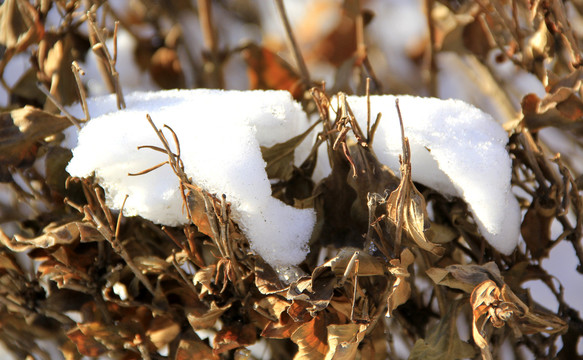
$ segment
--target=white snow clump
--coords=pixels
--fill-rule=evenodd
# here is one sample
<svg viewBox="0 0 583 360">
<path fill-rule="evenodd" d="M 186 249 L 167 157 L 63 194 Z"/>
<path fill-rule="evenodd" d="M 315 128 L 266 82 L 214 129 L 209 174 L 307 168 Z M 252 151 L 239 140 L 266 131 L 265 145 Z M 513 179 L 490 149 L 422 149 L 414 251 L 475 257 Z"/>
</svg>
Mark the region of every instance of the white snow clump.
<svg viewBox="0 0 583 360">
<path fill-rule="evenodd" d="M 505 148 L 508 138 L 502 127 L 489 115 L 463 101 L 407 96 L 398 96 L 404 124 L 405 136 L 409 138 L 411 150 L 412 180 L 437 190 L 444 195 L 461 197 L 468 204 L 481 233 L 490 244 L 500 252 L 508 255 L 515 249 L 519 238 L 521 215 L 518 203 L 511 191 L 511 160 Z M 399 156 L 402 152 L 401 133 L 395 103 L 396 96 L 370 96 L 372 121 L 380 111 L 382 117 L 374 137 L 373 148 L 379 161 L 388 166 L 399 176 Z M 367 109 L 366 97 L 348 96 L 347 101 L 362 129 L 366 129 Z"/>
<path fill-rule="evenodd" d="M 287 205 L 271 196 L 271 190 L 260 148 L 282 142 L 305 131 L 309 125 L 305 114 L 298 103 L 293 100 L 287 91 L 227 91 L 199 89 L 136 93 L 125 97 L 127 108 L 118 112 L 114 95 L 90 99 L 88 103 L 92 119 L 81 131 L 67 170 L 72 176 L 87 177 L 93 173 L 105 190 L 107 203 L 112 209 L 120 209 L 125 196 L 129 195 L 123 213 L 128 216 L 139 215 L 156 223 L 172 226 L 188 223 L 188 219 L 183 212 L 178 180 L 168 165 L 136 177 L 127 173 L 137 173 L 167 160 L 167 155 L 150 149 L 136 149 L 142 145 L 161 146 L 160 140 L 146 119 L 146 114 L 150 115 L 159 130 L 166 124 L 178 134 L 186 174 L 200 187 L 219 196 L 225 194 L 232 205 L 233 215 L 250 241 L 251 248 L 272 265 L 281 266 L 297 264 L 304 259 L 308 251 L 307 244 L 316 220 L 313 209 L 298 209 Z M 171 146 L 175 149 L 170 132 L 165 130 Z"/>
</svg>

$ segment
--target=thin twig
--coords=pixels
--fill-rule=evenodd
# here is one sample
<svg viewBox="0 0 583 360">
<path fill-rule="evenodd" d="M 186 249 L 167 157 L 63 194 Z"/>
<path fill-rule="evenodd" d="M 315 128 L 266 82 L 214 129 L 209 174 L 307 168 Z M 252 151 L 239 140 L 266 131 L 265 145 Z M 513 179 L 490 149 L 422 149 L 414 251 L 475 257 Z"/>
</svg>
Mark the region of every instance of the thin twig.
<svg viewBox="0 0 583 360">
<path fill-rule="evenodd" d="M 65 116 L 77 129 L 81 129 L 81 126 L 79 125 L 80 119 L 78 119 L 68 112 L 56 98 L 51 94 L 49 89 L 42 83 L 41 82 L 37 82 L 37 86 L 38 88 Z"/>
<path fill-rule="evenodd" d="M 126 106 L 119 80 L 119 74 L 116 69 L 117 49 L 117 36 L 119 21 L 115 22 L 113 38 L 114 49 L 113 50 L 113 58 L 111 55 L 106 45 L 104 36 L 101 30 L 97 26 L 94 19 L 94 13 L 87 12 L 87 17 L 92 33 L 99 40 L 91 46 L 96 55 L 105 58 L 104 64 L 107 66 L 107 72 L 111 78 L 116 96 L 118 109 L 124 109 Z M 102 56 L 97 52 L 102 49 Z M 94 42 L 94 37 L 89 38 Z"/>
<path fill-rule="evenodd" d="M 291 28 L 286 12 L 285 7 L 282 0 L 275 0 L 276 7 L 283 23 L 286 33 L 286 39 L 289 47 L 294 55 L 298 68 L 299 68 L 303 83 L 309 88 L 311 83 L 309 73 L 302 55 L 296 41 Z"/>
<path fill-rule="evenodd" d="M 213 84 L 209 87 L 218 88 L 224 88 L 224 76 L 223 76 L 221 63 L 218 51 L 218 45 L 216 29 L 213 25 L 212 8 L 212 4 L 211 0 L 198 0 L 199 19 L 204 42 L 206 47 L 209 49 L 211 59 L 212 67 L 205 67 L 206 72 L 210 73 Z"/>
<path fill-rule="evenodd" d="M 85 115 L 85 121 L 89 121 L 90 117 L 88 109 L 86 92 L 79 75 L 85 75 L 85 72 L 81 68 L 76 61 L 72 61 L 72 71 L 77 85 L 76 89 L 81 102 L 82 109 Z"/>
</svg>

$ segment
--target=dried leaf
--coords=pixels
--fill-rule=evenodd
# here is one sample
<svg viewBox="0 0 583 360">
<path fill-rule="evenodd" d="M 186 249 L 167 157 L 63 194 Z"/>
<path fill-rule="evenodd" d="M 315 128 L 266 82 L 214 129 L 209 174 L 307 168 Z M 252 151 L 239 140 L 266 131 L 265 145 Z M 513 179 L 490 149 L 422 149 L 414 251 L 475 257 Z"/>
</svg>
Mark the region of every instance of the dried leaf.
<svg viewBox="0 0 583 360">
<path fill-rule="evenodd" d="M 69 331 L 67 335 L 77 346 L 77 348 L 81 354 L 88 356 L 98 356 L 107 352 L 107 350 L 119 349 L 123 349 L 125 344 L 129 342 L 129 338 L 124 338 L 124 335 L 131 336 L 119 327 L 113 326 L 108 326 L 98 322 L 88 322 L 90 323 L 77 324 L 77 326 Z"/>
<path fill-rule="evenodd" d="M 234 325 L 226 326 L 220 331 L 216 335 L 213 342 L 213 354 L 219 354 L 234 349 L 254 344 L 256 341 L 256 334 L 255 327 L 251 324 L 247 324 L 243 325 Z"/>
<path fill-rule="evenodd" d="M 155 51 L 150 61 L 150 72 L 155 82 L 163 89 L 186 88 L 186 83 L 184 73 L 176 50 L 163 46 Z"/>
<path fill-rule="evenodd" d="M 411 287 L 407 279 L 410 275 L 407 268 L 414 262 L 415 258 L 413 254 L 409 249 L 404 249 L 401 254 L 400 259 L 394 259 L 389 261 L 392 266 L 389 270 L 396 278 L 393 284 L 392 289 L 387 299 L 387 303 L 388 307 L 386 315 L 388 317 L 392 316 L 394 310 L 399 306 L 405 303 L 410 298 L 411 292 Z"/>
<path fill-rule="evenodd" d="M 0 254 L 0 269 L 14 271 L 21 274 L 23 273 L 22 270 L 15 260 L 11 253 L 9 252 L 1 251 Z M 4 236 L 3 232 L 0 236 Z M 5 271 L 1 271 L 0 273 L 2 273 Z"/>
<path fill-rule="evenodd" d="M 200 269 L 196 272 L 192 280 L 193 284 L 195 285 L 201 284 L 202 287 L 199 293 L 199 297 L 201 298 L 207 294 L 214 294 L 215 290 L 213 286 L 214 280 L 216 273 L 216 265 L 211 265 L 205 268 Z"/>
<path fill-rule="evenodd" d="M 177 348 L 175 360 L 189 360 L 193 359 L 210 360 L 216 360 L 220 359 L 220 356 L 213 353 L 211 348 L 207 345 L 201 341 L 193 340 L 181 339 L 179 343 Z"/>
<path fill-rule="evenodd" d="M 32 4 L 25 0 L 6 0 L 0 7 L 0 43 L 8 48 L 12 48 L 19 52 L 23 51 L 27 47 L 34 42 L 38 41 L 44 36 L 44 27 L 40 20 L 39 14 Z"/>
<path fill-rule="evenodd" d="M 581 120 L 583 117 L 583 101 L 577 95 L 574 89 L 562 87 L 553 92 L 548 94 L 541 100 L 536 94 L 529 94 L 523 97 L 521 104 L 523 117 L 523 122 L 530 130 L 534 131 L 547 126 L 552 126 L 561 128 L 570 129 L 576 126 L 581 126 Z"/>
<path fill-rule="evenodd" d="M 430 226 L 424 197 L 416 188 L 412 181 L 410 147 L 408 139 L 404 134 L 403 125 L 403 121 L 401 117 L 400 109 L 397 102 L 396 104 L 399 115 L 403 147 L 403 153 L 400 157 L 400 161 L 401 181 L 397 189 L 391 193 L 386 203 L 387 213 L 388 218 L 396 227 L 397 232 L 395 242 L 395 248 L 398 249 L 401 244 L 401 237 L 404 230 L 417 246 L 436 255 L 441 256 L 444 252 L 444 248 L 430 242 L 426 237 L 424 233 Z"/>
<path fill-rule="evenodd" d="M 326 330 L 326 325 L 323 314 L 319 313 L 318 315 L 308 322 L 299 327 L 291 336 L 291 340 L 298 345 L 298 351 L 294 357 L 294 359 L 309 359 L 318 360 L 324 358 L 328 352 L 329 348 L 326 342 L 327 337 Z"/>
<path fill-rule="evenodd" d="M 477 285 L 487 280 L 493 280 L 500 284 L 504 282 L 497 266 L 494 262 L 489 262 L 483 265 L 476 265 L 472 264 L 466 265 L 451 265 L 444 268 L 438 268 L 434 267 L 427 270 L 426 273 L 436 284 L 446 286 L 451 288 L 463 290 L 467 293 L 471 293 Z"/>
<path fill-rule="evenodd" d="M 60 132 L 71 125 L 70 121 L 62 116 L 57 116 L 30 106 L 26 106 L 23 108 L 14 110 L 8 113 L 0 113 L 0 181 L 9 181 L 7 170 L 9 166 L 18 166 L 32 164 L 36 157 L 36 153 L 39 145 L 39 141 L 49 136 Z"/>
<path fill-rule="evenodd" d="M 456 323 L 458 309 L 458 305 L 454 303 L 450 306 L 448 310 L 440 320 L 428 333 L 426 339 L 418 339 L 410 353 L 409 360 L 427 359 L 430 360 L 441 360 L 458 359 L 473 358 L 476 352 L 473 346 L 461 340 L 458 334 Z"/>
<path fill-rule="evenodd" d="M 214 237 L 214 233 L 212 227 L 210 223 L 209 218 L 205 204 L 205 195 L 203 192 L 203 190 L 197 187 L 189 187 L 186 195 L 187 197 L 187 206 L 189 207 L 190 215 L 190 219 L 195 226 L 197 227 L 198 231 L 212 238 Z"/>
<path fill-rule="evenodd" d="M 294 165 L 294 151 L 305 139 L 310 132 L 320 123 L 318 121 L 312 125 L 304 132 L 282 143 L 276 144 L 270 147 L 261 146 L 262 157 L 266 163 L 266 170 L 268 178 L 271 179 L 289 180 L 293 173 Z"/>
<path fill-rule="evenodd" d="M 553 315 L 534 312 L 512 292 L 509 287 L 505 284 L 500 288 L 493 280 L 487 280 L 477 286 L 471 294 L 470 301 L 473 313 L 472 330 L 474 341 L 481 348 L 484 359 L 491 359 L 492 356 L 490 352 L 488 343 L 485 337 L 485 327 L 488 321 L 496 328 L 502 327 L 507 323 L 511 326 L 517 336 L 542 332 L 551 334 L 567 330 L 567 324 L 561 319 Z"/>
<path fill-rule="evenodd" d="M 151 273 L 152 274 L 160 274 L 164 272 L 167 268 L 171 266 L 171 264 L 163 259 L 155 256 L 137 256 L 132 259 L 134 263 L 142 273 L 147 274 Z"/>
<path fill-rule="evenodd" d="M 37 75 L 38 79 L 49 86 L 50 93 L 63 105 L 69 105 L 78 100 L 74 76 L 71 70 L 71 64 L 75 59 L 73 53 L 77 51 L 74 49 L 75 43 L 74 35 L 70 33 L 63 34 L 47 33 L 39 44 L 38 59 L 38 63 L 40 72 Z M 49 112 L 58 112 L 57 106 L 50 101 L 45 103 L 44 109 Z"/>
<path fill-rule="evenodd" d="M 260 256 L 255 259 L 255 284 L 257 288 L 262 294 L 267 295 L 276 293 L 281 291 L 285 289 L 286 287 L 281 281 L 279 277 L 272 267 L 264 261 Z"/>
<path fill-rule="evenodd" d="M 250 84 L 250 89 L 264 89 L 285 90 L 289 91 L 296 100 L 300 100 L 303 98 L 304 88 L 300 77 L 293 71 L 291 66 L 280 57 L 268 49 L 251 43 L 245 46 L 242 51 L 243 57 L 247 63 L 248 67 L 248 73 Z"/>
<path fill-rule="evenodd" d="M 168 344 L 173 341 L 180 332 L 180 325 L 167 316 L 160 316 L 154 318 L 146 332 L 146 335 L 158 350 L 162 348 Z"/>
<path fill-rule="evenodd" d="M 290 338 L 297 329 L 304 324 L 304 322 L 296 321 L 286 312 L 282 312 L 278 322 L 269 322 L 264 328 L 261 333 L 261 336 L 267 338 L 272 338 L 281 339 Z"/>
<path fill-rule="evenodd" d="M 357 261 L 358 259 L 358 267 L 354 273 L 360 277 L 367 276 L 384 276 L 386 272 L 386 268 L 379 259 L 356 249 L 345 247 L 339 252 L 337 256 L 323 264 L 322 267 L 330 267 L 333 272 L 339 277 L 345 275 L 346 270 L 350 263 L 356 251 L 358 251 Z"/>
<path fill-rule="evenodd" d="M 364 338 L 368 326 L 364 324 L 345 324 L 341 325 L 327 325 L 328 339 L 328 343 L 329 349 L 325 358 L 327 360 L 344 360 L 355 359 L 358 352 L 359 345 Z"/>
<path fill-rule="evenodd" d="M 71 222 L 64 225 L 50 224 L 43 230 L 44 234 L 38 237 L 30 239 L 25 238 L 19 235 L 15 235 L 13 241 L 4 236 L 0 237 L 0 241 L 5 246 L 9 248 L 13 251 L 20 252 L 36 248 L 48 248 L 57 245 L 64 245 L 71 244 L 78 240 L 80 234 L 78 224 L 77 222 Z"/>
<path fill-rule="evenodd" d="M 68 338 L 75 343 L 78 352 L 85 356 L 93 357 L 97 357 L 107 352 L 107 348 L 102 344 L 94 338 L 90 336 L 86 336 L 80 329 L 75 328 L 67 333 Z"/>
<path fill-rule="evenodd" d="M 231 304 L 220 307 L 213 301 L 210 305 L 210 309 L 203 306 L 197 307 L 185 308 L 185 312 L 188 320 L 192 328 L 195 330 L 207 329 L 213 327 L 216 322 L 226 310 L 230 308 Z"/>
</svg>

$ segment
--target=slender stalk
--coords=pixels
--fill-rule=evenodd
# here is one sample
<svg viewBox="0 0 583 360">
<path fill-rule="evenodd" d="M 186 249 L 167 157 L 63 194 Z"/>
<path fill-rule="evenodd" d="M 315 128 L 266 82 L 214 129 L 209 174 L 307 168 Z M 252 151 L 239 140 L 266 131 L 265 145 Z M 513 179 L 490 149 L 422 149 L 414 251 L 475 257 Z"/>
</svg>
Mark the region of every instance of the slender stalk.
<svg viewBox="0 0 583 360">
<path fill-rule="evenodd" d="M 302 55 L 296 41 L 291 28 L 283 2 L 283 0 L 275 0 L 276 7 L 280 16 L 286 31 L 286 38 L 289 48 L 291 49 L 294 56 L 302 78 L 303 83 L 309 88 L 311 83 L 309 73 Z"/>
</svg>

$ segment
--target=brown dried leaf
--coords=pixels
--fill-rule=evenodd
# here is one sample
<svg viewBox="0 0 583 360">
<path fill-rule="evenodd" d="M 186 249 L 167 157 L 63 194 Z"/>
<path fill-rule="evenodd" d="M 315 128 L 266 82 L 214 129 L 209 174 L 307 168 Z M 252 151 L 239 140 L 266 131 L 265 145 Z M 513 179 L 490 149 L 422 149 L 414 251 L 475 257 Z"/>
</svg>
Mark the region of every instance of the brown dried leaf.
<svg viewBox="0 0 583 360">
<path fill-rule="evenodd" d="M 294 357 L 294 359 L 308 359 L 318 360 L 324 358 L 328 352 L 329 348 L 326 342 L 327 337 L 326 330 L 326 322 L 322 313 L 318 313 L 318 315 L 308 322 L 300 326 L 291 336 L 291 340 L 298 345 L 298 351 Z"/>
<path fill-rule="evenodd" d="M 269 179 L 274 179 L 289 180 L 293 173 L 294 165 L 294 151 L 305 139 L 310 132 L 320 123 L 318 121 L 312 125 L 304 132 L 282 143 L 276 144 L 270 147 L 261 146 L 262 157 L 266 163 L 266 167 L 265 168 Z"/>
<path fill-rule="evenodd" d="M 210 360 L 216 360 L 220 359 L 220 356 L 213 353 L 212 349 L 207 345 L 201 341 L 181 339 L 178 346 L 176 353 L 175 360 L 189 360 L 193 359 Z"/>
<path fill-rule="evenodd" d="M 80 353 L 87 356 L 98 356 L 104 354 L 107 350 L 122 349 L 130 341 L 125 336 L 129 335 L 119 327 L 105 325 L 99 322 L 88 322 L 90 323 L 77 324 L 77 326 L 69 331 L 67 335 L 77 346 Z"/>
<path fill-rule="evenodd" d="M 364 252 L 351 248 L 346 247 L 341 249 L 337 256 L 320 266 L 323 267 L 329 267 L 336 275 L 340 277 L 344 275 L 356 251 L 358 251 L 357 259 L 358 261 L 358 266 L 353 274 L 348 274 L 351 276 L 355 275 L 362 276 L 384 276 L 386 267 L 383 264 L 379 259 Z"/>
<path fill-rule="evenodd" d="M 296 321 L 286 312 L 282 312 L 278 322 L 270 322 L 266 325 L 262 331 L 261 335 L 262 337 L 271 338 L 281 339 L 290 338 L 297 329 L 304 324 L 304 322 Z"/>
<path fill-rule="evenodd" d="M 64 225 L 58 225 L 54 223 L 50 224 L 43 229 L 44 234 L 38 237 L 30 239 L 17 235 L 11 240 L 4 236 L 0 237 L 0 242 L 13 251 L 21 252 L 37 248 L 48 248 L 57 245 L 64 245 L 71 244 L 78 240 L 80 234 L 78 224 L 78 222 L 71 222 Z"/>
<path fill-rule="evenodd" d="M 33 5 L 25 0 L 6 0 L 0 7 L 0 43 L 8 48 L 12 48 L 19 52 L 23 51 L 27 46 L 41 39 L 44 34 L 44 27 L 40 20 L 39 14 Z"/>
<path fill-rule="evenodd" d="M 552 126 L 561 128 L 570 129 L 574 126 L 579 126 L 583 117 L 583 101 L 577 95 L 574 89 L 562 87 L 553 92 L 548 94 L 541 100 L 536 94 L 529 94 L 523 97 L 521 104 L 523 117 L 523 123 L 530 129 L 534 131 L 547 126 Z"/>
<path fill-rule="evenodd" d="M 255 327 L 251 324 L 247 324 L 243 325 L 234 325 L 226 326 L 220 331 L 216 335 L 213 342 L 213 354 L 219 354 L 234 349 L 254 344 L 256 341 L 256 332 Z"/>
<path fill-rule="evenodd" d="M 409 249 L 404 249 L 401 254 L 400 259 L 394 259 L 389 261 L 392 266 L 389 270 L 396 278 L 393 284 L 392 289 L 387 299 L 387 303 L 388 307 L 386 316 L 388 317 L 392 316 L 394 309 L 403 304 L 410 298 L 411 292 L 411 287 L 407 279 L 410 275 L 407 268 L 414 262 L 415 258 L 413 254 Z"/>
<path fill-rule="evenodd" d="M 158 350 L 162 348 L 168 344 L 173 341 L 180 332 L 180 325 L 167 316 L 160 316 L 154 318 L 150 324 L 149 328 L 146 332 L 146 335 Z"/>
<path fill-rule="evenodd" d="M 0 181 L 7 181 L 7 170 L 9 166 L 18 166 L 30 164 L 35 160 L 39 144 L 39 141 L 49 136 L 60 132 L 71 125 L 70 121 L 62 116 L 54 115 L 30 106 L 26 106 L 23 108 L 17 109 L 10 112 L 0 114 Z"/>
<path fill-rule="evenodd" d="M 171 266 L 171 264 L 163 259 L 155 256 L 137 256 L 132 259 L 134 263 L 142 273 L 147 274 L 151 273 L 152 274 L 162 274 L 167 268 Z"/>
<path fill-rule="evenodd" d="M 398 102 L 396 104 L 399 115 L 403 148 L 403 153 L 400 157 L 400 163 L 401 181 L 397 189 L 391 193 L 386 203 L 387 212 L 387 216 L 390 221 L 395 224 L 397 232 L 395 242 L 395 248 L 400 249 L 402 232 L 405 231 L 406 233 L 417 246 L 436 255 L 441 256 L 444 252 L 444 248 L 430 242 L 426 237 L 424 232 L 428 229 L 430 225 L 427 213 L 425 200 L 423 196 L 416 188 L 412 180 L 410 150 L 408 138 L 404 136 L 403 123 Z"/>
<path fill-rule="evenodd" d="M 230 303 L 224 306 L 220 307 L 214 301 L 210 303 L 210 308 L 207 308 L 201 305 L 200 307 L 195 307 L 185 308 L 185 312 L 188 320 L 192 328 L 195 330 L 207 329 L 213 327 L 216 322 L 221 316 L 225 311 L 231 307 Z"/>
<path fill-rule="evenodd" d="M 187 193 L 187 201 L 190 213 L 190 219 L 195 226 L 197 227 L 198 231 L 212 238 L 213 238 L 214 234 L 212 227 L 209 221 L 205 204 L 205 195 L 202 189 L 193 186 L 189 186 Z"/>
<path fill-rule="evenodd" d="M 201 298 L 207 294 L 214 294 L 215 291 L 212 285 L 214 283 L 214 279 L 216 274 L 216 265 L 210 265 L 210 266 L 198 270 L 195 274 L 192 281 L 195 286 L 201 284 L 202 287 L 199 293 L 199 298 Z"/>
<path fill-rule="evenodd" d="M 328 337 L 327 337 L 329 349 L 325 358 L 327 360 L 344 360 L 355 359 L 358 352 L 359 345 L 364 338 L 368 325 L 362 324 L 344 324 L 342 325 L 328 325 L 327 327 Z"/>
<path fill-rule="evenodd" d="M 427 275 L 432 279 L 434 283 L 456 289 L 464 290 L 467 293 L 471 293 L 477 285 L 487 280 L 493 280 L 500 284 L 504 282 L 497 266 L 494 262 L 489 262 L 483 265 L 476 265 L 472 264 L 466 265 L 451 265 L 444 268 L 439 268 L 435 267 L 431 268 L 426 271 Z"/>
<path fill-rule="evenodd" d="M 267 48 L 252 43 L 245 46 L 241 52 L 248 66 L 248 73 L 250 84 L 250 89 L 264 89 L 285 90 L 289 91 L 296 100 L 300 100 L 303 98 L 304 88 L 301 79 L 295 72 L 289 64 L 276 54 Z"/>
<path fill-rule="evenodd" d="M 511 289 L 505 284 L 501 288 L 497 286 L 495 282 L 491 280 L 487 280 L 477 286 L 471 294 L 470 301 L 473 313 L 472 330 L 474 341 L 481 348 L 484 359 L 490 359 L 492 358 L 487 341 L 485 337 L 485 327 L 488 321 L 496 328 L 503 327 L 507 322 L 511 327 L 517 336 L 524 334 L 532 334 L 542 332 L 550 334 L 566 331 L 568 324 L 555 315 L 533 311 L 513 293 Z"/>
<path fill-rule="evenodd" d="M 22 270 L 10 252 L 1 251 L 0 254 L 0 269 L 14 271 L 21 274 L 23 273 Z M 0 237 L 4 236 L 3 231 L 1 234 L 0 232 Z"/>
<path fill-rule="evenodd" d="M 254 273 L 255 277 L 255 284 L 257 288 L 262 294 L 267 295 L 276 293 L 281 291 L 285 289 L 286 287 L 281 281 L 277 274 L 270 265 L 265 262 L 261 257 L 255 257 L 255 269 Z"/>
<path fill-rule="evenodd" d="M 63 35 L 51 33 L 47 33 L 43 40 L 39 43 L 38 60 L 40 71 L 37 76 L 39 80 L 50 86 L 50 93 L 63 105 L 68 105 L 78 100 L 77 91 L 75 84 L 75 79 L 71 67 L 71 63 L 76 59 L 73 57 L 75 41 L 73 34 L 69 33 Z M 49 101 L 45 103 L 45 110 L 51 112 L 58 112 L 56 105 Z"/>
<path fill-rule="evenodd" d="M 97 357 L 107 352 L 107 348 L 93 337 L 85 335 L 79 328 L 75 328 L 67 333 L 68 338 L 73 341 L 76 346 L 78 352 L 85 356 L 93 357 Z"/>
<path fill-rule="evenodd" d="M 418 339 L 410 353 L 409 360 L 416 360 L 425 359 L 432 360 L 441 360 L 473 358 L 475 355 L 475 350 L 473 346 L 461 340 L 459 336 L 456 324 L 458 306 L 454 302 L 440 320 L 428 333 L 426 339 Z"/>
<path fill-rule="evenodd" d="M 151 57 L 150 72 L 155 82 L 163 89 L 186 88 L 186 83 L 184 73 L 176 50 L 163 46 L 154 52 L 153 56 Z"/>
</svg>

